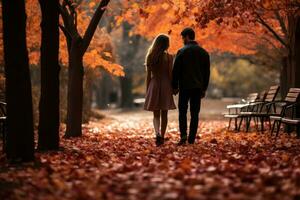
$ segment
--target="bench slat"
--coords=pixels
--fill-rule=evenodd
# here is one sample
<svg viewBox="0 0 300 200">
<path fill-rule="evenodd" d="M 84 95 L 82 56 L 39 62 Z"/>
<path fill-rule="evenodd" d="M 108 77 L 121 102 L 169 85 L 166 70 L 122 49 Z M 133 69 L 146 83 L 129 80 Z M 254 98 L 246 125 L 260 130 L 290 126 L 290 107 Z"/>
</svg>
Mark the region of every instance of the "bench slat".
<svg viewBox="0 0 300 200">
<path fill-rule="evenodd" d="M 294 92 L 299 93 L 300 92 L 300 88 L 290 88 L 289 92 Z"/>
<path fill-rule="evenodd" d="M 299 92 L 291 93 L 290 91 L 287 95 L 287 97 L 294 97 L 295 98 L 299 96 Z"/>
<path fill-rule="evenodd" d="M 224 117 L 227 118 L 237 118 L 241 115 L 228 114 L 225 114 Z"/>
<path fill-rule="evenodd" d="M 295 125 L 300 124 L 300 119 L 294 119 L 286 118 L 282 118 L 282 122 L 284 123 L 291 124 L 297 124 Z"/>
<path fill-rule="evenodd" d="M 271 85 L 270 90 L 275 90 L 279 89 L 279 86 L 277 85 L 273 86 L 272 87 Z"/>
<path fill-rule="evenodd" d="M 227 107 L 228 109 L 237 108 L 242 108 L 247 106 L 250 104 L 235 104 L 231 105 L 228 105 Z"/>
<path fill-rule="evenodd" d="M 294 98 L 289 97 L 285 98 L 285 101 L 290 102 L 296 102 L 297 100 L 297 98 Z"/>
</svg>

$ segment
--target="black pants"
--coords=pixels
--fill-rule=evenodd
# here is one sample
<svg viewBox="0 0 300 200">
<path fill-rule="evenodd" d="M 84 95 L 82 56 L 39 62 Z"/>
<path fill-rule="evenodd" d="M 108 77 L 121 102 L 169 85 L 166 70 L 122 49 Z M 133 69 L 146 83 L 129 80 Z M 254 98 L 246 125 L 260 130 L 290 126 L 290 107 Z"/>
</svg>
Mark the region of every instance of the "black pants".
<svg viewBox="0 0 300 200">
<path fill-rule="evenodd" d="M 189 102 L 190 104 L 190 110 L 191 118 L 189 131 L 188 142 L 190 143 L 194 143 L 196 136 L 198 127 L 199 115 L 201 104 L 201 100 L 202 90 L 200 89 L 181 89 L 179 93 L 179 100 L 178 104 L 179 110 L 179 121 L 180 135 L 182 140 L 186 140 L 187 138 L 187 112 Z"/>
</svg>

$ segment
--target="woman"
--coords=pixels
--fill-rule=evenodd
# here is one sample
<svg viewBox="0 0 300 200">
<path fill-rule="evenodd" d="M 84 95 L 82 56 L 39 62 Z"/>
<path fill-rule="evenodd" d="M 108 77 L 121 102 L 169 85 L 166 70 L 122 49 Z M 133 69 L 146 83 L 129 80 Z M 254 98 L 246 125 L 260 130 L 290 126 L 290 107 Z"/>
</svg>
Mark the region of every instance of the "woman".
<svg viewBox="0 0 300 200">
<path fill-rule="evenodd" d="M 148 51 L 146 58 L 147 80 L 147 89 L 145 102 L 144 109 L 148 111 L 152 111 L 154 116 L 153 123 L 156 135 L 156 145 L 158 146 L 163 144 L 168 121 L 168 110 L 176 109 L 176 108 L 172 94 L 171 79 L 173 61 L 173 57 L 167 53 L 169 46 L 169 36 L 162 34 L 156 37 Z"/>
</svg>

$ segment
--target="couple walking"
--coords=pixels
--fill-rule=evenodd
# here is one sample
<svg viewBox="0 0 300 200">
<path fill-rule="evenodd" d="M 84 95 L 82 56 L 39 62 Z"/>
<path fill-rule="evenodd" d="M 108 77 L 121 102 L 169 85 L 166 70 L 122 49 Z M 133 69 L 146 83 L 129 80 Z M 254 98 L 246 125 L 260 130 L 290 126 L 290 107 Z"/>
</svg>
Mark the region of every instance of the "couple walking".
<svg viewBox="0 0 300 200">
<path fill-rule="evenodd" d="M 168 121 L 168 110 L 176 109 L 173 96 L 179 94 L 179 99 L 178 103 L 179 115 L 180 140 L 178 145 L 183 145 L 188 141 L 192 145 L 195 141 L 198 127 L 199 115 L 201 103 L 201 99 L 204 98 L 208 86 L 210 73 L 210 62 L 209 55 L 195 40 L 195 31 L 191 28 L 185 28 L 181 33 L 184 47 L 179 50 L 174 61 L 173 60 L 173 56 L 167 53 L 169 46 L 169 37 L 162 34 L 156 37 L 148 51 L 146 58 L 147 78 L 147 89 L 144 109 L 148 111 L 152 111 L 154 115 L 153 123 L 156 134 L 156 145 L 158 146 L 163 144 Z M 190 110 L 191 118 L 189 130 L 189 134 L 187 137 L 187 117 L 188 103 L 190 106 Z"/>
</svg>

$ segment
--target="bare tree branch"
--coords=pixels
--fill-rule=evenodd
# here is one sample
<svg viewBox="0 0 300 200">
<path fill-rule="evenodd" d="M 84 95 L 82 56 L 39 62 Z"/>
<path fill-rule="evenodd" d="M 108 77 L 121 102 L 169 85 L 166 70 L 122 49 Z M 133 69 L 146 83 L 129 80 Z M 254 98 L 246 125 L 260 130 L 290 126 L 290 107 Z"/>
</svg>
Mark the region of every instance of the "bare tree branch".
<svg viewBox="0 0 300 200">
<path fill-rule="evenodd" d="M 76 37 L 74 36 L 78 35 L 77 27 L 74 24 L 74 18 L 70 12 L 71 11 L 67 9 L 68 4 L 68 0 L 64 0 L 62 4 L 63 5 L 59 5 L 59 10 L 63 20 L 65 29 L 67 29 L 71 37 Z"/>
<path fill-rule="evenodd" d="M 67 9 L 69 14 L 69 19 L 75 27 L 76 31 L 77 29 L 77 17 L 76 6 L 78 6 L 74 3 L 73 3 L 69 0 L 64 0 Z"/>
<path fill-rule="evenodd" d="M 274 42 L 270 40 L 270 39 L 266 37 L 262 37 L 260 38 L 270 44 L 273 48 L 274 49 L 275 49 L 279 52 L 281 52 L 281 48 L 279 48 L 273 43 Z"/>
<path fill-rule="evenodd" d="M 70 51 L 71 45 L 72 36 L 71 35 L 69 32 L 63 25 L 59 24 L 60 29 L 61 29 L 64 34 L 66 38 L 67 43 L 68 51 Z"/>
<path fill-rule="evenodd" d="M 273 42 L 270 38 L 272 38 L 272 35 L 269 34 L 271 33 L 267 33 L 269 37 L 261 36 L 260 36 L 257 34 L 251 31 L 241 30 L 242 31 L 237 31 L 237 33 L 246 34 L 247 34 L 251 37 L 255 38 L 257 40 L 262 41 L 260 40 L 265 40 L 267 42 L 275 49 L 279 52 L 281 52 L 281 48 L 280 48 L 274 44 L 274 40 Z"/>
<path fill-rule="evenodd" d="M 74 24 L 77 30 L 77 23 L 78 25 L 77 20 L 77 12 L 75 12 L 74 15 Z"/>
<path fill-rule="evenodd" d="M 105 11 L 108 4 L 109 4 L 110 0 L 102 0 L 96 10 L 94 15 L 93 16 L 85 33 L 83 37 L 83 42 L 82 53 L 84 53 L 87 49 L 97 28 L 98 24 L 102 17 Z"/>
<path fill-rule="evenodd" d="M 279 11 L 275 11 L 275 16 L 277 20 L 278 20 L 283 33 L 284 33 L 285 37 L 286 40 L 288 37 L 288 32 L 286 24 L 284 20 L 280 14 Z"/>
<path fill-rule="evenodd" d="M 283 45 L 287 48 L 288 48 L 288 45 L 286 43 L 276 32 L 270 25 L 266 23 L 258 13 L 256 13 L 256 14 L 258 18 L 258 23 L 262 24 L 268 31 L 270 31 L 275 38 L 276 39 Z"/>
<path fill-rule="evenodd" d="M 66 38 L 71 38 L 71 34 L 69 32 L 63 25 L 59 24 L 59 28 L 61 29 L 64 34 Z"/>
<path fill-rule="evenodd" d="M 64 24 L 67 29 L 69 29 L 71 25 L 70 22 L 70 18 L 69 20 L 70 15 L 67 9 L 66 10 L 66 5 L 64 3 L 61 5 L 59 5 L 59 11 L 62 17 Z"/>
</svg>

